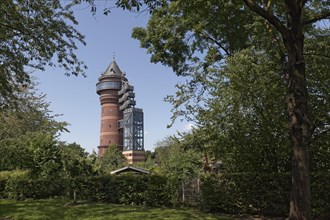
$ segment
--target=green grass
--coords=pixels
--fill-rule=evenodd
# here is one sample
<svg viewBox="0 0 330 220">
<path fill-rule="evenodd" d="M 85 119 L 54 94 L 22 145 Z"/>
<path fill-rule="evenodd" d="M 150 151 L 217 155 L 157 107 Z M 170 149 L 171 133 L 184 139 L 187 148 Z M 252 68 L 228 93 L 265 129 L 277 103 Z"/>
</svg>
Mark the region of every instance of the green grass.
<svg viewBox="0 0 330 220">
<path fill-rule="evenodd" d="M 159 219 L 190 220 L 196 219 L 215 220 L 233 220 L 234 218 L 223 216 L 204 213 L 192 209 L 184 208 L 177 209 L 163 208 L 153 208 L 141 206 L 129 206 L 109 204 L 87 204 L 87 203 L 74 206 L 65 206 L 70 201 L 66 200 L 57 200 L 52 199 L 48 200 L 37 200 L 19 201 L 19 202 L 12 200 L 0 200 L 0 219 L 25 219 L 30 220 L 39 219 L 45 220 L 49 219 L 54 220 L 59 219 L 82 220 L 80 219 L 101 220 L 109 219 L 124 220 L 128 220 L 132 219 L 137 220 L 141 219 L 146 220 L 150 219 L 155 220 Z"/>
</svg>

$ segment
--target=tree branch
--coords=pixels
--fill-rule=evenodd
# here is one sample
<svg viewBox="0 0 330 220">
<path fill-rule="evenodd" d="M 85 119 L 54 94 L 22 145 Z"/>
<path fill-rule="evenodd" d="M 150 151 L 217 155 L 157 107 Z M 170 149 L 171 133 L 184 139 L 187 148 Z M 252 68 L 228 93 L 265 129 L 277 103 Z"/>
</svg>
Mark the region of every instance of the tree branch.
<svg viewBox="0 0 330 220">
<path fill-rule="evenodd" d="M 326 18 L 330 19 L 330 11 L 325 11 L 321 13 L 314 16 L 313 18 L 302 21 L 302 25 L 305 25 L 313 23 L 319 21 L 323 19 L 328 19 Z"/>
<path fill-rule="evenodd" d="M 264 9 L 258 5 L 257 5 L 255 1 L 251 0 L 243 0 L 243 1 L 246 5 L 248 7 L 256 13 L 262 17 L 266 20 L 272 25 L 283 35 L 287 32 L 287 31 L 286 27 L 282 24 L 278 18 Z"/>
<path fill-rule="evenodd" d="M 226 48 L 220 43 L 213 38 L 211 36 L 204 32 L 200 32 L 203 36 L 210 40 L 218 46 L 225 52 L 227 56 L 230 56 L 230 53 L 227 48 Z"/>
</svg>

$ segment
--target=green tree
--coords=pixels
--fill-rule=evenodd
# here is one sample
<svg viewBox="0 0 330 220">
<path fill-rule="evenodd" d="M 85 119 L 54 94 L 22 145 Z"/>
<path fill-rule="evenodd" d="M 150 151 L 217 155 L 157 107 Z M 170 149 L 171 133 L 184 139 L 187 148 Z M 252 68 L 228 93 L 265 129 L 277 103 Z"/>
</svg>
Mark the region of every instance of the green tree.
<svg viewBox="0 0 330 220">
<path fill-rule="evenodd" d="M 173 179 L 178 179 L 176 180 L 184 181 L 197 176 L 202 170 L 202 166 L 203 158 L 202 154 L 198 152 L 193 149 L 184 149 L 183 145 L 181 140 L 174 136 L 169 136 L 156 143 L 155 153 L 156 157 L 156 162 L 160 173 L 161 173 Z"/>
<path fill-rule="evenodd" d="M 33 176 L 43 178 L 55 178 L 59 176 L 59 172 L 62 168 L 61 157 L 60 152 L 57 141 L 54 136 L 40 132 L 35 132 L 30 135 L 26 135 L 25 144 L 23 141 L 22 145 L 26 147 L 31 153 L 32 157 L 32 161 L 30 169 Z"/>
<path fill-rule="evenodd" d="M 16 105 L 11 108 L 1 109 L 0 114 L 0 122 L 2 126 L 0 128 L 0 139 L 4 140 L 8 138 L 15 138 L 25 134 L 29 132 L 41 131 L 47 133 L 51 133 L 54 135 L 58 135 L 59 132 L 63 132 L 68 131 L 65 127 L 69 124 L 65 122 L 59 122 L 55 119 L 60 115 L 54 114 L 49 109 L 49 104 L 46 100 L 46 95 L 39 92 L 36 87 L 37 83 L 31 79 L 32 80 L 25 89 L 21 90 L 16 96 L 20 99 L 16 103 Z"/>
<path fill-rule="evenodd" d="M 69 144 L 61 143 L 59 148 L 60 150 L 62 166 L 63 166 L 62 171 L 64 177 L 69 181 L 70 187 L 72 189 L 74 202 L 76 202 L 76 194 L 79 189 L 79 178 L 84 178 L 96 174 L 94 166 L 96 161 L 90 161 L 88 156 L 89 156 L 87 152 L 78 144 L 74 143 Z"/>
<path fill-rule="evenodd" d="M 104 173 L 109 173 L 114 170 L 122 167 L 126 165 L 126 159 L 123 155 L 121 151 L 119 151 L 117 146 L 111 143 L 103 156 L 98 159 L 99 169 L 98 167 L 99 172 Z"/>
<path fill-rule="evenodd" d="M 40 167 L 42 164 L 51 166 L 52 162 L 43 162 L 39 160 L 47 160 L 46 157 L 48 151 L 50 157 L 55 157 L 56 165 L 58 162 L 58 156 L 56 152 L 57 143 L 56 138 L 60 131 L 67 131 L 66 127 L 67 123 L 56 121 L 56 115 L 52 115 L 51 111 L 48 109 L 49 105 L 45 100 L 45 95 L 38 93 L 33 82 L 27 88 L 21 91 L 18 95 L 20 98 L 18 102 L 16 102 L 16 107 L 3 109 L 0 112 L 0 121 L 1 125 L 0 130 L 0 151 L 2 155 L 8 155 L 5 157 L 1 157 L 0 170 L 27 169 L 35 169 L 36 173 L 49 172 L 41 169 L 49 169 Z M 44 152 L 46 155 L 42 155 Z"/>
<path fill-rule="evenodd" d="M 8 155 L 0 158 L 1 170 L 8 170 L 23 169 L 30 170 L 33 177 L 48 178 L 54 177 L 58 176 L 60 170 L 62 166 L 61 159 L 56 139 L 52 134 L 49 134 L 38 131 L 35 132 L 27 133 L 16 138 L 11 138 L 0 141 L 0 151 L 2 155 Z"/>
<path fill-rule="evenodd" d="M 5 156 L 0 157 L 0 171 L 2 171 L 23 170 L 30 169 L 33 165 L 33 156 L 31 151 L 24 145 L 23 144 L 26 137 L 25 136 L 21 136 L 17 138 L 9 138 L 0 140 L 0 154 Z"/>
<path fill-rule="evenodd" d="M 4 0 L 0 2 L 0 65 L 0 108 L 12 106 L 18 99 L 17 93 L 27 85 L 30 81 L 30 77 L 29 72 L 37 69 L 43 71 L 46 65 L 54 66 L 57 65 L 63 68 L 66 75 L 83 73 L 86 66 L 77 57 L 74 52 L 77 48 L 77 43 L 85 44 L 84 37 L 73 26 L 78 24 L 73 15 L 72 4 L 58 0 L 43 1 L 41 0 L 20 0 L 18 1 Z"/>
<path fill-rule="evenodd" d="M 282 61 L 284 74 L 288 82 L 286 98 L 287 113 L 289 118 L 290 139 L 292 152 L 292 188 L 289 219 L 311 219 L 309 155 L 307 150 L 311 135 L 311 125 L 308 101 L 308 93 L 306 81 L 306 65 L 304 52 L 305 36 L 312 25 L 323 19 L 330 19 L 330 4 L 326 1 L 287 0 L 282 2 L 275 1 L 241 0 L 230 1 L 214 0 L 205 2 L 200 0 L 192 1 L 179 0 L 175 1 L 137 1 L 120 1 L 116 3 L 129 10 L 133 7 L 139 9 L 143 2 L 151 8 L 152 16 L 146 29 L 139 28 L 134 30 L 133 37 L 139 39 L 142 47 L 147 48 L 153 62 L 160 62 L 171 67 L 179 75 L 191 75 L 191 85 L 196 86 L 196 81 L 202 81 L 207 78 L 208 68 L 216 65 L 221 66 L 224 62 L 223 57 L 227 57 L 250 44 L 249 40 L 261 35 L 260 44 L 269 43 L 282 49 Z M 257 28 L 261 34 L 256 35 L 252 28 Z M 189 99 L 189 94 L 177 94 Z M 178 103 L 173 107 L 179 107 Z"/>
<path fill-rule="evenodd" d="M 288 136 L 286 132 L 287 128 L 287 118 L 285 112 L 285 103 L 278 100 L 285 100 L 285 86 L 283 77 L 279 73 L 281 67 L 277 65 L 268 55 L 261 51 L 257 51 L 257 47 L 252 49 L 246 49 L 236 53 L 227 59 L 227 64 L 222 70 L 215 73 L 213 81 L 207 84 L 211 91 L 210 95 L 205 102 L 206 108 L 201 110 L 198 116 L 199 124 L 203 127 L 194 133 L 200 134 L 195 139 L 202 140 L 202 143 L 208 143 L 209 152 L 213 153 L 215 158 L 224 162 L 226 169 L 231 172 L 290 172 L 290 152 Z"/>
</svg>

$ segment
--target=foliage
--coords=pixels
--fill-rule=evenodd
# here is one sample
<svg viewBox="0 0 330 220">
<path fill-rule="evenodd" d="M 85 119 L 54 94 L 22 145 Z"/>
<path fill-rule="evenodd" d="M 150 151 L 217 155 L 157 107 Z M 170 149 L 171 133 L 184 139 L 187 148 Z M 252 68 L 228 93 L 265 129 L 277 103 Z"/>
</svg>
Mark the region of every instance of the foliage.
<svg viewBox="0 0 330 220">
<path fill-rule="evenodd" d="M 201 208 L 206 211 L 228 213 L 236 213 L 257 214 L 281 216 L 287 216 L 290 198 L 290 177 L 289 173 L 270 173 L 266 174 L 258 173 L 235 173 L 237 174 L 205 175 L 201 180 L 201 193 L 202 195 Z M 329 177 L 329 173 L 316 173 L 312 175 L 312 214 L 315 218 L 326 219 L 329 215 L 328 191 L 329 187 L 323 185 Z"/>
<path fill-rule="evenodd" d="M 5 189 L 4 193 L 7 198 L 18 200 L 33 199 L 41 199 L 62 196 L 64 196 L 67 191 L 67 185 L 65 179 L 59 178 L 44 178 L 32 179 L 31 177 L 23 176 L 16 176 L 10 178 L 6 183 Z"/>
<path fill-rule="evenodd" d="M 169 136 L 160 141 L 156 145 L 155 152 L 158 172 L 173 179 L 182 180 L 186 180 L 190 178 L 195 177 L 201 172 L 202 168 L 202 155 L 198 152 L 193 149 L 184 149 L 182 145 L 182 141 L 178 138 L 174 136 Z"/>
<path fill-rule="evenodd" d="M 58 162 L 58 155 L 50 150 L 56 151 L 56 137 L 60 131 L 67 131 L 65 127 L 67 126 L 67 122 L 60 122 L 56 121 L 56 115 L 52 115 L 49 109 L 49 104 L 45 100 L 45 95 L 38 93 L 35 82 L 31 82 L 28 87 L 20 92 L 19 95 L 22 99 L 16 103 L 16 107 L 4 109 L 0 110 L 0 122 L 2 126 L 0 128 L 0 151 L 2 155 L 8 155 L 5 157 L 0 157 L 0 170 L 31 169 L 40 169 L 40 165 L 41 161 L 36 160 L 47 160 L 44 158 L 39 158 L 47 156 L 42 154 L 52 154 L 53 158 L 49 158 L 49 166 L 53 166 L 51 160 Z M 53 169 L 49 167 L 46 169 Z"/>
<path fill-rule="evenodd" d="M 8 139 L 1 141 L 2 144 L 0 150 L 4 153 L 8 153 L 8 157 L 4 157 L 1 159 L 4 167 L 1 169 L 7 170 L 22 169 L 26 169 L 31 170 L 31 174 L 37 176 L 42 176 L 46 177 L 49 176 L 56 175 L 61 166 L 61 161 L 58 148 L 54 137 L 50 134 L 46 134 L 39 132 L 35 132 L 33 133 L 28 133 L 17 138 Z"/>
<path fill-rule="evenodd" d="M 85 150 L 79 145 L 75 143 L 70 144 L 64 143 L 60 143 L 59 149 L 60 151 L 61 162 L 62 168 L 58 172 L 62 179 L 66 180 L 66 184 L 67 184 L 66 188 L 68 189 L 68 194 L 72 196 L 76 203 L 76 195 L 77 191 L 81 191 L 80 186 L 80 178 L 86 178 L 90 176 L 95 175 L 97 172 L 95 165 L 96 161 L 96 158 L 91 158 Z"/>
<path fill-rule="evenodd" d="M 59 0 L 53 0 L 45 2 L 41 0 L 25 1 L 15 1 L 5 0 L 0 3 L 1 32 L 0 35 L 0 97 L 0 109 L 15 105 L 17 100 L 22 100 L 17 94 L 29 84 L 30 80 L 29 72 L 33 70 L 44 70 L 46 65 L 54 66 L 57 65 L 64 68 L 66 75 L 83 73 L 86 66 L 77 57 L 74 52 L 77 48 L 77 43 L 85 44 L 84 37 L 73 26 L 78 24 L 73 15 L 72 4 L 64 4 Z"/>
<path fill-rule="evenodd" d="M 194 210 L 185 208 L 185 209 L 156 208 L 141 206 L 133 206 L 105 204 L 86 203 L 82 202 L 75 206 L 65 205 L 70 201 L 59 199 L 48 199 L 46 200 L 21 201 L 5 200 L 0 200 L 0 216 L 4 218 L 21 219 L 42 219 L 46 220 L 61 219 L 75 219 L 92 220 L 96 219 L 103 220 L 115 219 L 120 220 L 134 219 L 157 220 L 167 219 L 180 220 L 188 219 L 195 220 L 203 219 L 212 220 L 232 220 L 236 218 L 215 214 L 209 214 Z"/>
<path fill-rule="evenodd" d="M 99 172 L 104 173 L 109 173 L 112 171 L 122 167 L 126 165 L 126 159 L 123 155 L 121 151 L 118 149 L 116 145 L 112 144 L 111 144 L 106 151 L 103 156 L 99 158 L 97 166 L 99 166 L 98 168 Z"/>
<path fill-rule="evenodd" d="M 5 192 L 6 184 L 9 179 L 14 178 L 23 178 L 28 177 L 29 173 L 29 171 L 25 170 L 14 170 L 12 171 L 4 171 L 0 172 L 0 199 L 4 198 L 6 197 Z"/>
<path fill-rule="evenodd" d="M 329 108 L 330 98 L 330 91 L 329 87 L 330 79 L 330 70 L 329 72 L 330 64 L 328 55 L 330 52 L 330 30 L 317 29 L 312 32 L 308 33 L 308 37 L 306 37 L 305 50 L 306 57 L 309 57 L 306 60 L 307 78 L 307 83 L 309 92 L 310 112 L 312 126 L 311 127 L 311 133 L 312 137 L 310 143 L 311 172 L 328 172 L 330 169 L 330 164 L 328 159 L 330 155 L 330 134 L 329 136 L 330 128 L 330 112 Z"/>
<path fill-rule="evenodd" d="M 200 188 L 201 192 L 201 199 L 199 207 L 203 210 L 209 212 L 217 212 L 233 214 L 243 213 L 246 214 L 251 214 L 283 216 L 287 215 L 290 192 L 290 173 L 254 173 L 240 173 L 232 174 L 228 173 L 218 174 L 207 174 L 202 176 Z M 173 197 L 178 195 L 172 191 L 173 187 L 173 180 L 162 175 L 145 175 L 127 174 L 125 175 L 105 175 L 85 177 L 78 178 L 77 182 L 78 188 L 78 198 L 98 202 L 129 205 L 143 205 L 155 207 L 170 206 L 177 205 Z M 12 198 L 20 200 L 29 198 L 36 199 L 62 196 L 65 197 L 68 190 L 68 183 L 66 179 L 59 178 L 55 179 L 33 179 L 25 173 L 16 171 L 11 173 L 0 173 L 0 184 L 6 179 L 5 194 L 6 198 Z M 312 214 L 315 218 L 328 219 L 330 209 L 328 201 L 330 189 L 329 186 L 324 184 L 329 178 L 329 173 L 314 173 L 312 176 Z"/>
<path fill-rule="evenodd" d="M 210 95 L 205 102 L 206 108 L 200 111 L 197 117 L 200 125 L 200 129 L 195 129 L 194 133 L 191 138 L 196 144 L 198 139 L 206 151 L 210 152 L 215 159 L 223 161 L 228 172 L 288 172 L 290 169 L 290 152 L 288 138 L 286 133 L 287 127 L 287 118 L 285 112 L 285 106 L 284 101 L 280 102 L 277 100 L 285 100 L 285 95 L 284 80 L 280 74 L 280 67 L 263 52 L 248 49 L 238 52 L 229 59 L 226 68 L 215 72 L 213 76 L 213 81 L 208 84 Z"/>
<path fill-rule="evenodd" d="M 136 167 L 140 167 L 149 171 L 152 173 L 158 173 L 159 171 L 158 166 L 157 168 L 156 157 L 155 152 L 152 152 L 147 150 L 145 153 L 145 161 L 143 162 L 138 162 L 134 163 L 135 168 Z"/>
<path fill-rule="evenodd" d="M 320 219 L 329 219 L 330 217 L 330 205 L 329 201 L 330 195 L 330 189 L 329 184 L 325 184 L 328 180 L 326 179 L 329 179 L 329 172 L 315 172 L 311 177 L 311 181 L 312 201 L 312 214 L 315 216 L 320 217 Z"/>
<path fill-rule="evenodd" d="M 56 141 L 53 136 L 39 133 L 33 135 L 27 139 L 25 144 L 30 151 L 33 152 L 32 157 L 33 164 L 30 168 L 33 175 L 44 178 L 55 177 L 58 175 L 58 171 L 62 168 L 60 152 Z"/>
<path fill-rule="evenodd" d="M 91 177 L 81 180 L 81 193 L 83 197 L 93 201 L 111 203 L 117 204 L 136 205 L 159 206 L 170 205 L 170 192 L 168 191 L 169 183 L 166 177 L 159 175 L 147 175 L 126 174 L 122 175 L 104 175 Z"/>
<path fill-rule="evenodd" d="M 25 89 L 19 91 L 16 95 L 20 97 L 20 100 L 16 102 L 16 105 L 10 108 L 5 109 L 1 109 L 0 114 L 0 121 L 2 125 L 0 128 L 0 140 L 11 138 L 16 138 L 24 134 L 38 131 L 50 133 L 56 136 L 60 132 L 67 131 L 66 126 L 69 124 L 65 122 L 59 122 L 55 119 L 60 115 L 54 114 L 49 108 L 49 104 L 46 100 L 46 95 L 39 92 L 37 88 L 38 83 L 36 79 L 32 79 Z"/>
<path fill-rule="evenodd" d="M 199 91 L 203 92 L 209 88 L 205 82 L 213 81 L 209 71 L 213 69 L 217 71 L 226 66 L 231 56 L 247 48 L 253 52 L 257 46 L 257 51 L 265 53 L 268 59 L 274 59 L 272 45 L 277 49 L 277 55 L 275 61 L 278 66 L 282 65 L 282 72 L 288 84 L 285 99 L 288 118 L 289 139 L 292 151 L 291 157 L 292 161 L 292 193 L 290 205 L 290 214 L 289 219 L 311 219 L 309 154 L 308 150 L 313 130 L 309 108 L 307 76 L 306 72 L 308 56 L 305 55 L 305 37 L 319 29 L 326 30 L 326 26 L 312 25 L 317 22 L 326 19 L 330 19 L 330 4 L 326 1 L 260 1 L 254 0 L 218 1 L 191 1 L 180 0 L 176 1 L 156 1 L 163 3 L 158 5 L 151 11 L 152 15 L 146 28 L 138 28 L 133 31 L 133 37 L 140 40 L 141 47 L 146 48 L 151 55 L 151 62 L 160 62 L 171 67 L 176 74 L 190 77 L 186 86 L 178 85 L 177 97 L 169 97 L 168 100 L 173 104 L 174 110 L 173 117 L 191 115 L 193 120 L 199 110 L 203 109 L 203 103 Z M 323 64 L 327 62 L 328 56 L 321 55 Z M 270 81 L 269 86 L 273 86 L 277 81 Z M 149 0 L 136 2 L 150 4 Z M 326 118 L 330 115 L 327 109 Z M 261 150 L 269 150 L 269 146 Z M 258 60 L 257 64 L 264 65 Z M 139 9 L 136 5 L 130 5 Z M 270 147 L 271 151 L 276 148 Z M 266 77 L 267 72 L 263 72 Z"/>
<path fill-rule="evenodd" d="M 28 137 L 25 137 L 29 135 L 24 135 L 26 136 L 21 136 L 20 138 L 14 139 L 13 138 L 9 139 L 0 140 L 0 151 L 1 155 L 8 155 L 5 157 L 1 157 L 0 160 L 0 170 L 2 171 L 7 170 L 24 169 L 28 169 L 32 167 L 32 154 L 26 146 L 21 143 Z"/>
</svg>

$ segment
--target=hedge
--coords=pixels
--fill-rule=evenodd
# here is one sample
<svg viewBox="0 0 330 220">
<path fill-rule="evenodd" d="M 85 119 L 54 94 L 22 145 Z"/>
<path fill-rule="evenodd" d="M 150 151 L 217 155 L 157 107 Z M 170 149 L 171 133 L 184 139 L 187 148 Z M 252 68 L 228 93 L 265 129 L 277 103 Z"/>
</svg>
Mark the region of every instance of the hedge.
<svg viewBox="0 0 330 220">
<path fill-rule="evenodd" d="M 1 171 L 0 174 L 0 199 L 2 198 L 6 198 L 7 196 L 5 191 L 7 183 L 9 179 L 14 179 L 12 178 L 19 179 L 28 178 L 29 174 L 29 171 L 25 170 L 15 170 L 13 171 Z"/>
<path fill-rule="evenodd" d="M 165 206 L 171 206 L 176 205 L 180 199 L 178 192 L 179 186 L 175 180 L 158 175 L 143 175 L 129 174 L 114 176 L 116 175 L 109 175 L 82 177 L 69 181 L 60 177 L 45 179 L 33 179 L 29 177 L 28 172 L 22 171 L 12 171 L 10 172 L 0 172 L 0 198 L 27 199 L 25 198 L 40 199 L 59 196 L 72 198 L 72 192 L 76 189 L 78 199 L 82 199 L 99 202 L 130 205 Z M 249 214 L 256 214 L 280 216 L 286 216 L 289 211 L 289 203 L 291 187 L 291 174 L 275 173 L 266 174 L 258 173 L 241 173 L 239 174 L 209 174 L 201 177 L 200 186 L 200 202 L 199 207 L 203 210 L 209 212 L 218 212 L 236 214 L 240 213 Z M 330 173 L 315 173 L 311 176 L 312 214 L 314 218 L 325 219 L 330 219 Z M 73 185 L 69 183 L 76 183 Z"/>
<path fill-rule="evenodd" d="M 269 174 L 255 173 L 241 173 L 239 174 L 219 174 L 221 175 L 212 174 L 203 176 L 201 180 L 201 207 L 204 211 L 228 213 L 239 214 L 237 213 L 252 214 L 258 214 L 278 216 L 286 216 L 289 211 L 289 206 L 291 187 L 291 175 L 284 173 L 273 173 Z M 311 178 L 312 210 L 312 216 L 328 220 L 330 207 L 330 186 L 329 182 L 330 178 L 330 173 L 324 173 L 320 174 L 313 174 Z"/>
<path fill-rule="evenodd" d="M 5 186 L 4 195 L 8 198 L 19 200 L 23 200 L 28 198 L 37 199 L 41 199 L 61 196 L 62 197 L 66 196 L 67 189 L 67 185 L 65 179 L 58 178 L 40 179 L 33 179 L 26 177 L 18 177 L 16 178 L 11 178 L 7 181 Z"/>
<path fill-rule="evenodd" d="M 118 176 L 108 175 L 85 177 L 81 177 L 70 181 L 61 177 L 44 179 L 34 179 L 27 175 L 6 175 L 6 178 L 0 178 L 0 194 L 3 197 L 21 200 L 29 198 L 36 199 L 40 199 L 54 197 L 68 197 L 72 198 L 73 191 L 76 190 L 78 199 L 85 199 L 98 202 L 132 205 L 165 206 L 170 205 L 170 193 L 168 181 L 165 177 L 157 175 L 143 175 L 127 174 Z M 76 183 L 73 186 L 72 182 Z"/>
<path fill-rule="evenodd" d="M 118 204 L 135 205 L 162 206 L 166 206 L 171 204 L 169 204 L 170 193 L 168 189 L 168 182 L 166 178 L 162 176 L 158 175 L 146 175 L 126 174 L 124 175 L 115 176 L 111 175 L 107 175 L 91 177 L 80 181 L 81 190 L 80 192 L 83 198 L 94 201 Z"/>
</svg>

